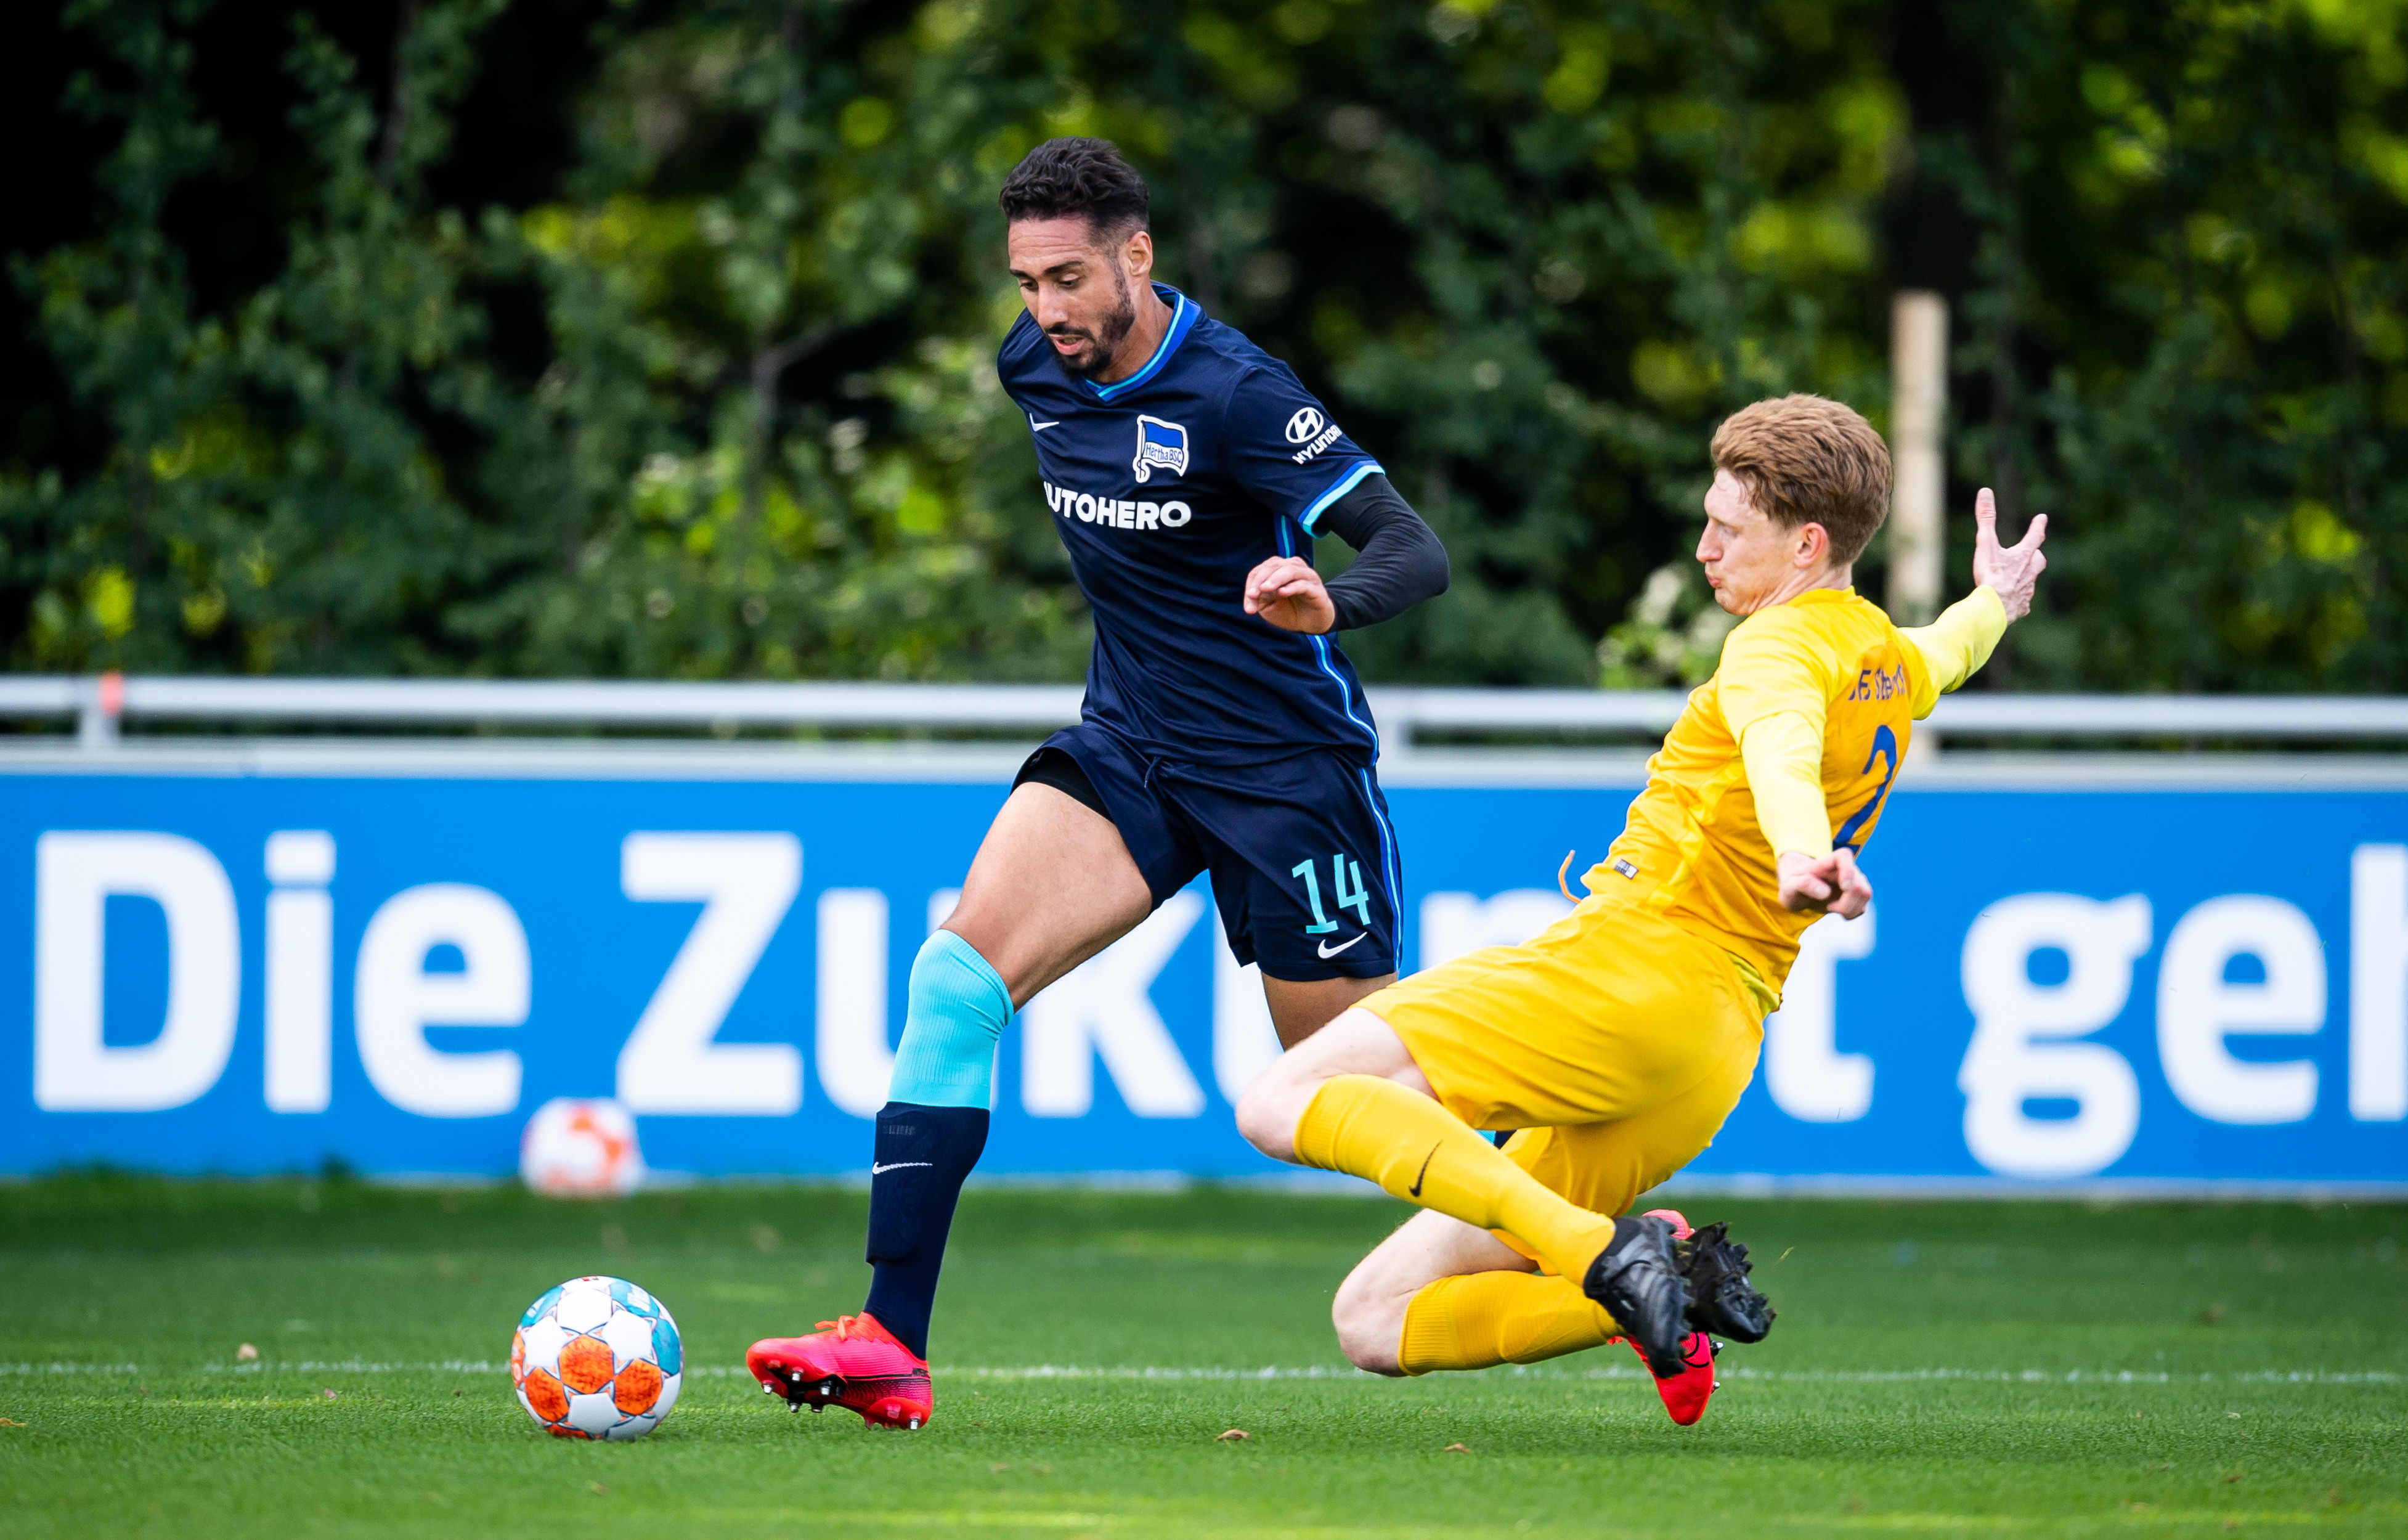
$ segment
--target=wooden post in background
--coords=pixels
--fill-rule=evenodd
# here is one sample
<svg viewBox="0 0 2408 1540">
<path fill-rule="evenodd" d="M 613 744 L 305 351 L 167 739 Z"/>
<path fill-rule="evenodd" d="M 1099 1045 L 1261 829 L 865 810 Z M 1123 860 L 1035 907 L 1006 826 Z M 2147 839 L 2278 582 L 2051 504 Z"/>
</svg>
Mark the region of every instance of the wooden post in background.
<svg viewBox="0 0 2408 1540">
<path fill-rule="evenodd" d="M 1947 375 L 1948 315 L 1945 298 L 1927 291 L 1901 291 L 1893 300 L 1893 395 L 1890 440 L 1893 462 L 1893 501 L 1887 526 L 1888 585 L 1885 607 L 1898 624 L 1911 626 L 1930 622 L 1940 608 L 1944 567 L 1944 425 Z"/>
</svg>

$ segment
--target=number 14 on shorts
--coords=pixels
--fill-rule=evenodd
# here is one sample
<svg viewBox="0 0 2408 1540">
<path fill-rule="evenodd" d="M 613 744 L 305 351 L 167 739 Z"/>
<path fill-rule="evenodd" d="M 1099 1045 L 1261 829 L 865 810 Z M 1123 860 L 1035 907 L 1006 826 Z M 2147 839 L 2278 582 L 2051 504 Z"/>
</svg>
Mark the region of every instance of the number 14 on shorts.
<svg viewBox="0 0 2408 1540">
<path fill-rule="evenodd" d="M 1369 929 L 1368 889 L 1363 883 L 1360 867 L 1341 852 L 1331 856 L 1333 902 L 1338 911 L 1354 910 L 1359 925 Z M 1315 923 L 1304 928 L 1307 935 L 1326 934 L 1336 929 L 1339 922 L 1328 917 L 1318 883 L 1316 863 L 1310 858 L 1294 866 L 1290 875 L 1301 878 L 1305 884 L 1307 899 Z"/>
</svg>

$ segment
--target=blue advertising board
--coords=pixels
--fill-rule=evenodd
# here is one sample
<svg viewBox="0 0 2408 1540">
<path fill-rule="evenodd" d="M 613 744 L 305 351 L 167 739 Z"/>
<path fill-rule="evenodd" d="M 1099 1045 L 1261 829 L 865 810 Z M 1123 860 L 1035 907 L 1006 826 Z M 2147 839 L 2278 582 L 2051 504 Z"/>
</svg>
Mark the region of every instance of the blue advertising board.
<svg viewBox="0 0 2408 1540">
<path fill-rule="evenodd" d="M 515 1168 L 521 1127 L 549 1097 L 614 1095 L 634 1110 L 653 1169 L 702 1174 L 849 1173 L 867 1169 L 912 954 L 944 914 L 1006 786 L 996 769 L 906 779 L 787 774 L 481 768 L 83 770 L 60 758 L 14 768 L 0 813 L 0 1173 L 97 1163 L 168 1172 L 496 1174 Z M 2408 789 L 2193 789 L 2139 784 L 1971 786 L 1908 775 L 1869 852 L 1874 914 L 1812 930 L 1756 1080 L 1697 1174 L 1839 1182 L 2408 1185 Z M 1025 1009 L 1000 1047 L 989 1173 L 1270 1171 L 1233 1132 L 1230 1104 L 1276 1050 L 1256 982 L 1229 959 L 1200 884 Z M 1592 862 L 1619 828 L 1631 784 L 1449 784 L 1392 786 L 1407 887 L 1400 932 L 1416 965 L 1534 932 L 1564 911 L 1554 875 L 1569 848 Z"/>
</svg>

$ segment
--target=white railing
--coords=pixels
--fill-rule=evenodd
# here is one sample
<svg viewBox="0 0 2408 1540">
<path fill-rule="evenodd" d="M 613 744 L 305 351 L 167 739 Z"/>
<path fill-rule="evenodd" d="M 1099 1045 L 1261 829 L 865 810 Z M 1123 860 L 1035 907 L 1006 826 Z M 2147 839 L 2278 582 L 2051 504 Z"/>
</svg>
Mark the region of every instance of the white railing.
<svg viewBox="0 0 2408 1540">
<path fill-rule="evenodd" d="M 121 722 L 570 728 L 595 727 L 939 729 L 1040 734 L 1076 720 L 1082 691 L 1078 685 L 998 685 L 26 675 L 0 675 L 0 718 L 72 718 L 84 746 L 106 747 L 117 741 Z M 1920 738 L 2090 739 L 2408 740 L 2408 698 L 1974 694 L 1945 698 Z M 1671 725 L 1685 699 L 1684 692 L 1400 687 L 1370 690 L 1372 707 L 1390 748 L 1409 749 L 1421 735 L 1556 732 L 1657 736 Z"/>
<path fill-rule="evenodd" d="M 1077 684 L 724 684 L 642 680 L 257 680 L 175 675 L 0 675 L 0 718 L 71 718 L 87 748 L 115 743 L 120 721 L 439 726 L 473 727 L 917 727 L 1039 733 L 1080 720 Z M 1982 738 L 2248 738 L 2252 740 L 2408 740 L 2408 697 L 2254 697 L 2250 694 L 1959 694 L 1942 700 L 1926 734 Z M 1409 747 L 1425 733 L 1559 733 L 1661 735 L 1682 711 L 1679 689 L 1372 689 L 1372 709 L 1391 747 Z"/>
</svg>

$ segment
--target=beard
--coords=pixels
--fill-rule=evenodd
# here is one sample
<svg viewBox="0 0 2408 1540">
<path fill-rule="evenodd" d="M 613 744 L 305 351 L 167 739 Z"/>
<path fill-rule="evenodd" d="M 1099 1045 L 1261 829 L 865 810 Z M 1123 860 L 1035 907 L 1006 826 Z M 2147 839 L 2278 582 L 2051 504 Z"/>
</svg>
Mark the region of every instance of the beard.
<svg viewBox="0 0 2408 1540">
<path fill-rule="evenodd" d="M 1082 328 L 1064 326 L 1048 331 L 1049 338 L 1084 338 L 1089 347 L 1073 355 L 1055 354 L 1058 364 L 1074 378 L 1092 380 L 1111 367 L 1119 347 L 1134 325 L 1135 310 L 1133 298 L 1125 276 L 1115 274 L 1118 283 L 1118 306 L 1102 319 L 1098 330 L 1091 332 Z"/>
</svg>

